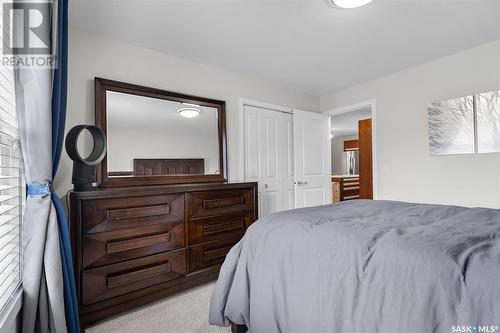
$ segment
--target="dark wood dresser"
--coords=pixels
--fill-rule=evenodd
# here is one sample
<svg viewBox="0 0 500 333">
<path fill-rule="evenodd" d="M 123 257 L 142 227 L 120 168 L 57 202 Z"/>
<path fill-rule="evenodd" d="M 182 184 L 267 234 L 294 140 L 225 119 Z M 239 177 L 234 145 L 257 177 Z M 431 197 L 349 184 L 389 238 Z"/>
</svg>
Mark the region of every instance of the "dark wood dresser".
<svg viewBox="0 0 500 333">
<path fill-rule="evenodd" d="M 257 219 L 257 183 L 213 183 L 209 184 L 194 184 L 107 188 L 94 191 L 71 193 L 70 210 L 71 232 L 82 329 L 91 323 L 128 309 L 207 282 L 217 278 L 220 266 L 231 247 L 241 239 L 249 225 Z"/>
<path fill-rule="evenodd" d="M 359 191 L 360 185 L 360 181 L 359 176 L 332 176 L 332 183 L 339 183 L 339 201 L 356 200 L 360 198 Z"/>
</svg>

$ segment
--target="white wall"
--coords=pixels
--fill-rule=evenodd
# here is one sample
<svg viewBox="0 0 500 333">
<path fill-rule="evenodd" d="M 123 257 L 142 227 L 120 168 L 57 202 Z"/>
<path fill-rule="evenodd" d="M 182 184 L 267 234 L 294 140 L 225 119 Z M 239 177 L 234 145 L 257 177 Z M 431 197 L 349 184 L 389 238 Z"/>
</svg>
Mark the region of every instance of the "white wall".
<svg viewBox="0 0 500 333">
<path fill-rule="evenodd" d="M 465 155 L 457 156 L 430 156 L 428 144 L 427 106 L 431 102 L 475 93 L 500 89 L 500 40 L 494 42 L 406 70 L 335 93 L 321 96 L 321 110 L 326 111 L 376 98 L 376 127 L 378 158 L 378 194 L 380 199 L 386 199 L 500 208 L 500 154 Z"/>
<path fill-rule="evenodd" d="M 227 104 L 228 158 L 230 180 L 242 179 L 243 158 L 240 149 L 240 118 L 238 103 L 240 97 L 289 107 L 314 111 L 320 109 L 324 111 L 373 99 L 377 101 L 378 176 L 379 198 L 421 202 L 429 202 L 477 206 L 500 207 L 500 154 L 434 157 L 429 155 L 427 128 L 427 105 L 431 102 L 500 88 L 500 41 L 488 44 L 331 94 L 325 95 L 320 98 L 302 93 L 295 89 L 213 68 L 161 53 L 105 38 L 71 27 L 69 38 L 69 66 L 67 130 L 77 124 L 94 124 L 94 97 L 93 78 L 97 76 L 196 95 L 225 100 Z M 71 186 L 71 162 L 64 151 L 55 185 L 58 194 L 63 195 Z"/>
<path fill-rule="evenodd" d="M 238 98 L 245 98 L 299 109 L 319 111 L 319 101 L 318 97 L 303 93 L 292 87 L 285 87 L 259 79 L 242 76 L 234 73 L 217 69 L 151 50 L 94 35 L 72 27 L 69 33 L 69 60 L 68 105 L 66 131 L 78 124 L 94 124 L 94 95 L 93 78 L 96 76 L 190 94 L 219 99 L 226 101 L 229 179 L 234 180 L 243 179 L 243 158 L 240 149 L 240 116 L 238 106 Z M 71 172 L 72 164 L 64 151 L 54 187 L 59 195 L 64 195 L 71 186 Z"/>
</svg>

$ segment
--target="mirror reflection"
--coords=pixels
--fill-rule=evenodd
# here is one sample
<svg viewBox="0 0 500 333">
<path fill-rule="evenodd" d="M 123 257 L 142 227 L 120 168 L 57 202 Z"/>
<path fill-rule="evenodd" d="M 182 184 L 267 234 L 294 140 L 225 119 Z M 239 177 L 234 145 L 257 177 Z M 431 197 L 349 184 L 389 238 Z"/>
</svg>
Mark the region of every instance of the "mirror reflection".
<svg viewBox="0 0 500 333">
<path fill-rule="evenodd" d="M 108 154 L 107 154 L 108 176 L 113 177 L 174 175 L 193 175 L 220 174 L 219 157 L 218 112 L 216 108 L 204 106 L 111 91 L 106 91 L 106 97 Z"/>
</svg>

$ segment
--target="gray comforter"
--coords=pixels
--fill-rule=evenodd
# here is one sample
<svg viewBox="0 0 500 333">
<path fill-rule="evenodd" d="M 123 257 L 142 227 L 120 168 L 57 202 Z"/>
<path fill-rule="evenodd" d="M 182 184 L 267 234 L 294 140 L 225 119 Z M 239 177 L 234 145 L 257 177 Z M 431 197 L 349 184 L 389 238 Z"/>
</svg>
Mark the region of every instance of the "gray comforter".
<svg viewBox="0 0 500 333">
<path fill-rule="evenodd" d="M 331 205 L 286 211 L 264 217 L 251 226 L 244 237 L 227 255 L 212 296 L 209 317 L 210 324 L 226 326 L 231 322 L 248 325 L 250 332 L 456 332 L 466 329 L 476 332 L 499 332 L 500 320 L 500 210 L 381 201 L 368 201 L 360 200 Z"/>
</svg>

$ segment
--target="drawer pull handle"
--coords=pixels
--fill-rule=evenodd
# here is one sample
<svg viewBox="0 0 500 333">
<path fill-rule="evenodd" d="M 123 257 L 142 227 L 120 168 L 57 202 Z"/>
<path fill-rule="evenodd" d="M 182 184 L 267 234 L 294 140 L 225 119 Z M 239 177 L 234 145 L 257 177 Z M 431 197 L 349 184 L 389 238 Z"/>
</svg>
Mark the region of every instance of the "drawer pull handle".
<svg viewBox="0 0 500 333">
<path fill-rule="evenodd" d="M 203 234 L 206 236 L 222 232 L 227 232 L 241 229 L 244 227 L 243 222 L 241 219 L 238 223 L 232 222 L 225 222 L 214 224 L 208 224 L 203 226 Z"/>
<path fill-rule="evenodd" d="M 157 244 L 170 242 L 171 238 L 170 233 L 166 233 L 162 234 L 125 240 L 108 242 L 106 250 L 108 254 L 112 254 L 124 251 L 150 246 Z"/>
<path fill-rule="evenodd" d="M 243 204 L 243 197 L 231 197 L 229 198 L 214 199 L 204 200 L 203 203 L 203 208 L 208 209 L 219 208 L 223 207 L 234 206 Z"/>
<path fill-rule="evenodd" d="M 204 251 L 204 261 L 209 261 L 225 257 L 232 247 L 230 246 L 228 247 L 226 247 L 213 250 Z"/>
<path fill-rule="evenodd" d="M 170 213 L 170 207 L 168 203 L 162 205 L 150 206 L 130 208 L 116 209 L 112 209 L 107 211 L 107 221 L 119 221 L 125 219 L 131 219 L 145 217 L 157 216 L 162 215 L 166 215 Z"/>
<path fill-rule="evenodd" d="M 112 288 L 128 284 L 149 278 L 171 272 L 171 266 L 169 261 L 164 262 L 164 263 L 151 267 L 131 272 L 108 277 L 107 280 L 107 288 Z"/>
</svg>

